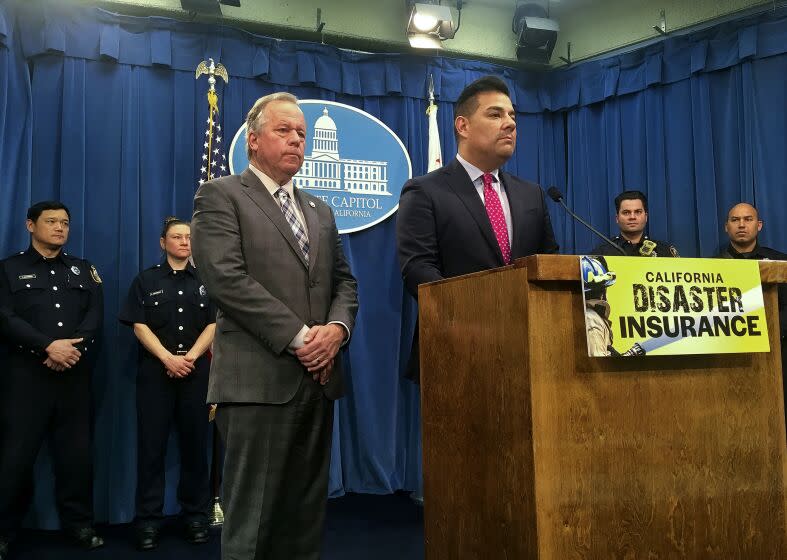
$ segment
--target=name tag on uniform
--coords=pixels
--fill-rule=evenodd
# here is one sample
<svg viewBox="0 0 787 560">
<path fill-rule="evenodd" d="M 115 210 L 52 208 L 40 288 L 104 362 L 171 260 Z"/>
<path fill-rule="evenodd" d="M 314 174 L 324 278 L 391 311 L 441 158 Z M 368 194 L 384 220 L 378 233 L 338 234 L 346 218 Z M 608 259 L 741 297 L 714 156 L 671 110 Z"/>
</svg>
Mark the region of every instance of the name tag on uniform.
<svg viewBox="0 0 787 560">
<path fill-rule="evenodd" d="M 149 293 L 149 296 L 153 296 L 163 294 L 164 292 L 163 288 L 162 290 L 160 290 L 152 292 Z"/>
<path fill-rule="evenodd" d="M 36 278 L 36 274 L 28 274 L 24 275 L 19 275 L 18 278 L 20 280 L 25 280 L 34 279 Z"/>
</svg>

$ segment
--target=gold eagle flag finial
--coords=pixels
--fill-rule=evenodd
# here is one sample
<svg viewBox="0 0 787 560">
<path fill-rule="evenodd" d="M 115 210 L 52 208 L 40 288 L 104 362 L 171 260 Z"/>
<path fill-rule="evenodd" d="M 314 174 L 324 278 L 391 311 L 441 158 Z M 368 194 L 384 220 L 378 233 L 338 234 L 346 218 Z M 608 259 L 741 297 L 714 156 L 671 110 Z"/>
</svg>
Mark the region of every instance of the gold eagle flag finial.
<svg viewBox="0 0 787 560">
<path fill-rule="evenodd" d="M 214 112 L 218 112 L 218 100 L 215 88 L 217 81 L 216 76 L 221 77 L 227 84 L 229 80 L 228 72 L 225 67 L 220 63 L 215 65 L 213 58 L 210 58 L 206 61 L 200 62 L 196 69 L 195 79 L 199 79 L 201 75 L 208 75 L 209 90 L 207 94 L 212 117 Z"/>
<path fill-rule="evenodd" d="M 213 58 L 210 58 L 206 61 L 201 61 L 196 69 L 195 79 L 199 79 L 201 75 L 208 75 L 209 90 L 215 91 L 216 76 L 218 76 L 228 83 L 229 79 L 227 71 L 225 67 L 220 63 L 215 65 Z"/>
<path fill-rule="evenodd" d="M 215 178 L 214 169 L 216 165 L 214 158 L 218 158 L 219 149 L 214 147 L 214 129 L 218 129 L 218 135 L 215 136 L 215 141 L 219 143 L 221 139 L 220 126 L 216 123 L 216 118 L 219 112 L 218 103 L 218 96 L 215 86 L 217 81 L 216 76 L 221 77 L 227 84 L 229 80 L 228 72 L 222 64 L 215 64 L 213 59 L 210 58 L 206 61 L 200 62 L 196 69 L 195 78 L 197 80 L 203 75 L 207 75 L 208 79 L 209 89 L 207 93 L 207 98 L 209 107 L 208 126 L 206 132 L 205 147 L 207 151 L 203 155 L 203 165 L 202 170 L 205 175 L 205 180 L 209 180 Z M 220 159 L 217 163 L 221 164 Z"/>
</svg>

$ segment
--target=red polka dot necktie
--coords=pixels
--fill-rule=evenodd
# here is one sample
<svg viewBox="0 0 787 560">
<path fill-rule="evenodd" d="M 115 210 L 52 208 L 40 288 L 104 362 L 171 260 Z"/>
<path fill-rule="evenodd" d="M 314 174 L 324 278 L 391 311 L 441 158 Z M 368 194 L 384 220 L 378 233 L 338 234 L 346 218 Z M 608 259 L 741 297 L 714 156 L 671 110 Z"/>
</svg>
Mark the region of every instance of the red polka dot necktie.
<svg viewBox="0 0 787 560">
<path fill-rule="evenodd" d="M 482 178 L 483 180 L 483 194 L 485 207 L 504 259 L 505 264 L 511 263 L 511 252 L 508 231 L 500 199 L 492 184 L 494 180 L 494 176 L 490 173 L 484 173 Z"/>
</svg>

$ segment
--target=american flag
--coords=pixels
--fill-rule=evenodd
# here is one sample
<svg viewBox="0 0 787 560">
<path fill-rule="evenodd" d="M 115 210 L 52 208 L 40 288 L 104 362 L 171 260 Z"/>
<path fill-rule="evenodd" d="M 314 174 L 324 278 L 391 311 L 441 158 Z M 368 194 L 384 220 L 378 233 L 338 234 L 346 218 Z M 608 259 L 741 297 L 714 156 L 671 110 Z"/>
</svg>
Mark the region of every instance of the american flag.
<svg viewBox="0 0 787 560">
<path fill-rule="evenodd" d="M 218 113 L 218 109 L 210 106 L 210 114 L 207 120 L 207 126 L 205 132 L 205 137 L 200 165 L 200 177 L 198 186 L 207 181 L 220 177 L 229 175 L 227 158 L 222 145 L 222 131 L 221 126 L 215 120 Z"/>
</svg>

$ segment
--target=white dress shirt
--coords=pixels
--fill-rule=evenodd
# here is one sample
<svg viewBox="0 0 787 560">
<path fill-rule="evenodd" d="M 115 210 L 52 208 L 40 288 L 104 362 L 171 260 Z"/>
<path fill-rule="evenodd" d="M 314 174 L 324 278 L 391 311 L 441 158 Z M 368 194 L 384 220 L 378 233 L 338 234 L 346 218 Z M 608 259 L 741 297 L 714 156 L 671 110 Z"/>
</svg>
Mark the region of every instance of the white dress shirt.
<svg viewBox="0 0 787 560">
<path fill-rule="evenodd" d="M 498 195 L 503 211 L 509 239 L 509 247 L 512 243 L 512 239 L 513 231 L 510 207 L 506 193 L 499 178 L 499 168 L 490 172 L 494 178 L 492 187 Z M 481 199 L 482 203 L 485 203 L 483 191 L 483 176 L 484 172 L 457 154 L 456 158 L 468 174 Z"/>
</svg>

